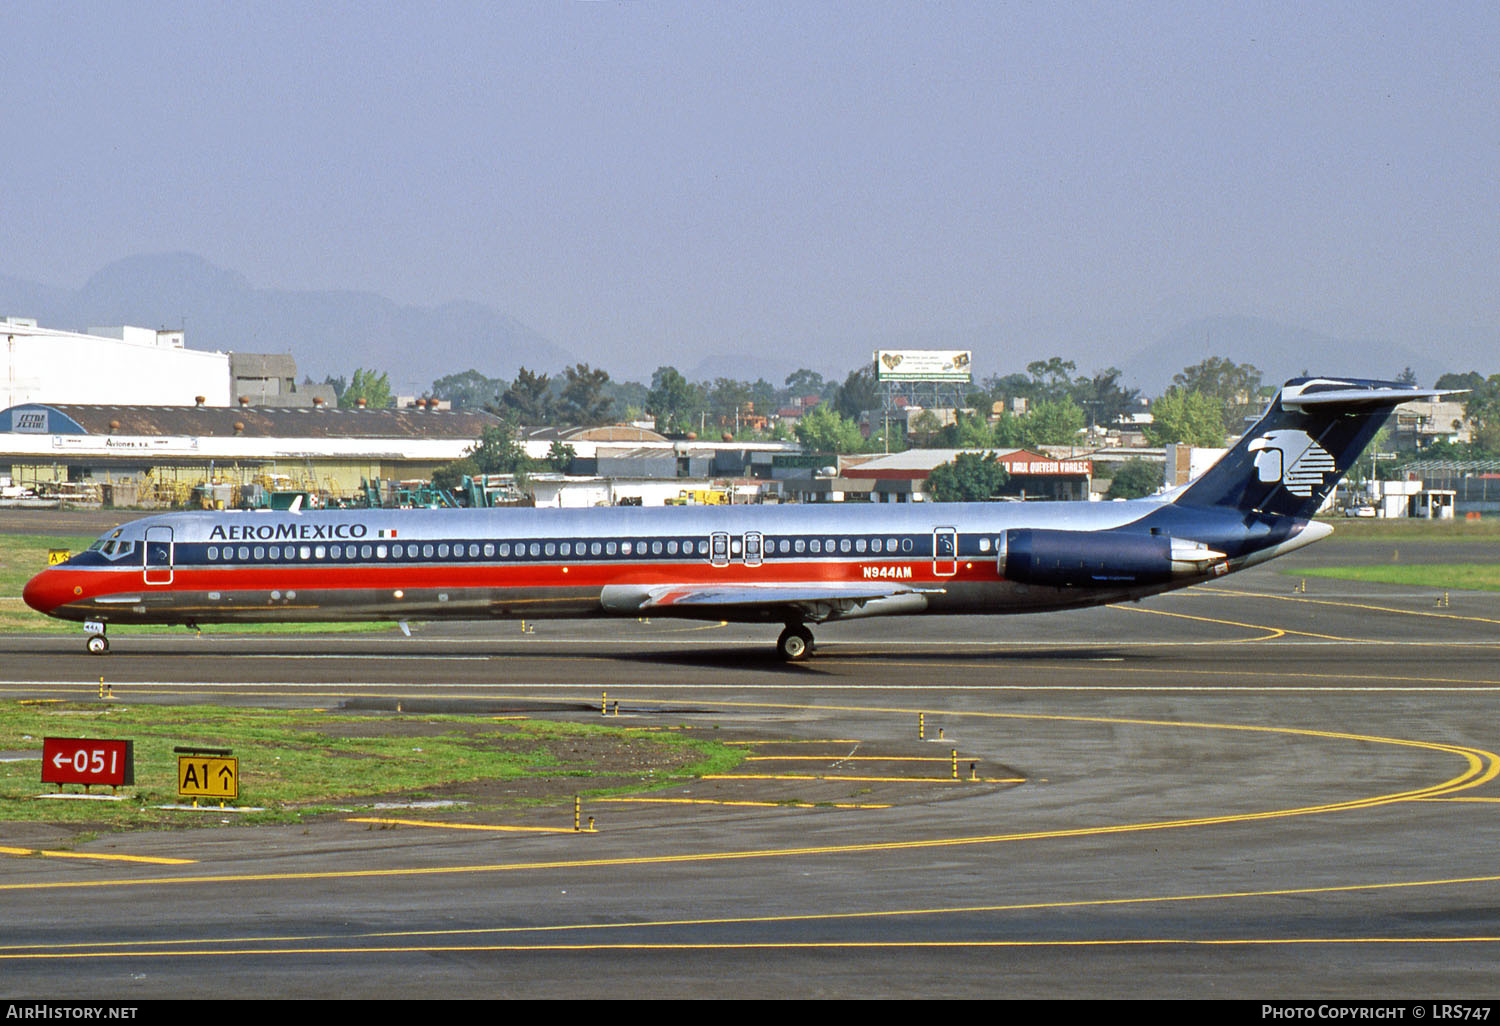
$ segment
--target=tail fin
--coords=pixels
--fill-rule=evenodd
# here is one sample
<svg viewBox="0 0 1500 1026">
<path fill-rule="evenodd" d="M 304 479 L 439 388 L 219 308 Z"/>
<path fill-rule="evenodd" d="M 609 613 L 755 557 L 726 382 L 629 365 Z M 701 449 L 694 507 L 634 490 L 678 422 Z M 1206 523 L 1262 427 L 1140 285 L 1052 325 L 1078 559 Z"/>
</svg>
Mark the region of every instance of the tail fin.
<svg viewBox="0 0 1500 1026">
<path fill-rule="evenodd" d="M 1206 507 L 1224 507 L 1304 518 L 1310 518 L 1363 451 L 1394 407 L 1407 401 L 1455 394 L 1449 391 L 1416 389 L 1396 382 L 1356 379 L 1298 378 L 1286 383 L 1258 422 L 1218 462 L 1176 496 L 1176 504 Z"/>
</svg>

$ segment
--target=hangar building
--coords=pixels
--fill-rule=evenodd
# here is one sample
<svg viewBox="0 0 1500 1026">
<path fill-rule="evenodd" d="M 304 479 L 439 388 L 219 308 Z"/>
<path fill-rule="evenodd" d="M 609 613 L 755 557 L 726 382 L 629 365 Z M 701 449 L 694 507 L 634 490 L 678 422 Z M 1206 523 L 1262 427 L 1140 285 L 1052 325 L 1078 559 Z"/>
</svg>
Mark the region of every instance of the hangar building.
<svg viewBox="0 0 1500 1026">
<path fill-rule="evenodd" d="M 34 402 L 96 403 L 193 404 L 200 401 L 207 406 L 228 407 L 231 403 L 230 354 L 186 349 L 184 331 L 136 327 L 90 328 L 84 334 L 40 327 L 33 318 L 5 317 L 0 318 L 0 362 L 0 409 Z"/>
</svg>

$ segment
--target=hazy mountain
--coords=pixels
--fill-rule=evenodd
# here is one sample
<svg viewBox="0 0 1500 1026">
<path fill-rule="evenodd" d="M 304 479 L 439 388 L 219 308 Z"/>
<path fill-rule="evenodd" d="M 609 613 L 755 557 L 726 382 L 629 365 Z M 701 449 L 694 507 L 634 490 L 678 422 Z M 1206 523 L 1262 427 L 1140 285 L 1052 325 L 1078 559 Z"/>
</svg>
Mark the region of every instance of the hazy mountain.
<svg viewBox="0 0 1500 1026">
<path fill-rule="evenodd" d="M 1174 374 L 1207 358 L 1220 355 L 1240 364 L 1249 363 L 1261 371 L 1264 384 L 1278 384 L 1303 372 L 1394 379 L 1410 366 L 1421 383 L 1429 384 L 1450 368 L 1450 359 L 1439 351 L 1421 351 L 1387 340 L 1342 339 L 1253 317 L 1203 317 L 1183 324 L 1119 364 L 1126 380 L 1149 394 L 1156 394 L 1168 387 Z"/>
<path fill-rule="evenodd" d="M 433 307 L 404 306 L 372 292 L 258 289 L 242 276 L 189 253 L 134 256 L 105 266 L 76 291 L 0 276 L 0 314 L 35 317 L 45 326 L 73 330 L 122 324 L 186 328 L 188 345 L 195 349 L 293 353 L 301 372 L 319 380 L 329 374 L 347 376 L 360 366 L 387 372 L 398 391 L 427 389 L 434 379 L 473 368 L 492 378 L 512 381 L 520 365 L 551 375 L 580 360 L 608 368 L 617 379 L 648 382 L 655 367 L 675 363 L 668 357 L 632 356 L 624 369 L 605 353 L 571 353 L 522 323 L 478 302 L 455 302 Z M 1186 318 L 1184 303 L 1166 305 L 1144 324 L 1113 323 L 1086 325 L 1042 322 L 790 340 L 734 351 L 701 351 L 692 366 L 676 365 L 691 380 L 763 378 L 779 386 L 792 371 L 805 366 L 835 381 L 868 362 L 874 349 L 971 349 L 976 379 L 1023 371 L 1027 363 L 1056 356 L 1074 361 L 1081 375 L 1117 365 L 1127 384 L 1158 395 L 1180 370 L 1213 355 L 1256 366 L 1267 383 L 1278 383 L 1303 371 L 1393 378 L 1410 365 L 1423 385 L 1449 370 L 1491 372 L 1500 346 L 1500 329 L 1454 329 L 1412 346 L 1389 340 L 1339 338 L 1265 319 L 1237 316 Z"/>
<path fill-rule="evenodd" d="M 569 353 L 525 325 L 478 303 L 456 302 L 434 307 L 403 306 L 377 294 L 346 291 L 298 291 L 254 288 L 242 275 L 216 267 L 198 256 L 182 253 L 131 257 L 109 264 L 74 292 L 0 276 L 0 313 L 34 317 L 44 326 L 80 331 L 92 326 L 131 324 L 149 327 L 186 327 L 189 348 L 249 352 L 292 352 L 300 372 L 319 380 L 329 374 L 347 376 L 358 366 L 387 372 L 397 390 L 426 389 L 436 378 L 473 367 L 492 377 L 511 379 L 521 365 L 553 372 L 578 361 Z"/>
</svg>

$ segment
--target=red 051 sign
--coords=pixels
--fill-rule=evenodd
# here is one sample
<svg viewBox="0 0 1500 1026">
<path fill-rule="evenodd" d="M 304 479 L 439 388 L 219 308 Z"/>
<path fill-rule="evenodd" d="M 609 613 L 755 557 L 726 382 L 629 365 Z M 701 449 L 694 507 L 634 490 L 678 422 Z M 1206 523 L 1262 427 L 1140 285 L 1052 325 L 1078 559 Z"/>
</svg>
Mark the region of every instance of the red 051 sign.
<svg viewBox="0 0 1500 1026">
<path fill-rule="evenodd" d="M 77 739 L 67 738 L 44 738 L 42 783 L 69 783 L 111 785 L 116 786 L 133 784 L 133 741 L 123 740 Z"/>
</svg>

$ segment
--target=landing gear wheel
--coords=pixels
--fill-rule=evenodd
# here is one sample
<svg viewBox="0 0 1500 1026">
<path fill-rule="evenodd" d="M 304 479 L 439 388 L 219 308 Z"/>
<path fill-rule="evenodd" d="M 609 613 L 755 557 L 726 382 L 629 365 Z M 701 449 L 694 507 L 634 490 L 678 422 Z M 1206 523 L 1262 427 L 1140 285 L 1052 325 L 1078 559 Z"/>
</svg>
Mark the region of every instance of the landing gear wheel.
<svg viewBox="0 0 1500 1026">
<path fill-rule="evenodd" d="M 86 643 L 87 651 L 92 654 L 99 655 L 108 652 L 109 648 L 109 643 L 105 636 L 96 634 L 89 637 Z"/>
<path fill-rule="evenodd" d="M 777 643 L 778 655 L 786 662 L 800 661 L 808 657 L 813 647 L 813 637 L 811 631 L 801 624 L 787 626 L 781 634 Z"/>
</svg>

